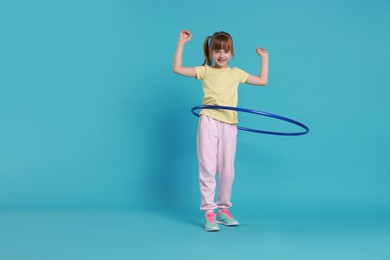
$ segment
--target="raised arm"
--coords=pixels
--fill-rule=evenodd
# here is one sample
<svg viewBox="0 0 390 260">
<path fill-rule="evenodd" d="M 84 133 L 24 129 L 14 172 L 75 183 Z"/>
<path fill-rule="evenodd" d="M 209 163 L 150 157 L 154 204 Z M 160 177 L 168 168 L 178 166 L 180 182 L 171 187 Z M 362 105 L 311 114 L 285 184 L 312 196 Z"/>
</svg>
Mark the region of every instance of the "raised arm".
<svg viewBox="0 0 390 260">
<path fill-rule="evenodd" d="M 192 38 L 192 34 L 187 30 L 182 30 L 180 33 L 179 39 L 177 45 L 177 46 L 174 57 L 173 70 L 177 74 L 189 77 L 196 77 L 196 72 L 195 68 L 183 67 L 182 63 L 182 59 L 184 47 L 187 42 Z"/>
<path fill-rule="evenodd" d="M 258 48 L 257 47 L 256 52 L 261 58 L 261 68 L 259 74 L 259 76 L 250 75 L 245 83 L 255 85 L 264 86 L 268 84 L 268 54 L 265 48 Z"/>
</svg>

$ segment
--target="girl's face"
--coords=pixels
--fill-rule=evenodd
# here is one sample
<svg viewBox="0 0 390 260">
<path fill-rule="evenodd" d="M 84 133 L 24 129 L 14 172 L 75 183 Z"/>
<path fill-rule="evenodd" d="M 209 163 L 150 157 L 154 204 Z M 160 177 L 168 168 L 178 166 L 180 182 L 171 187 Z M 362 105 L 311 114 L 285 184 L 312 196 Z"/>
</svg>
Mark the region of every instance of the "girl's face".
<svg viewBox="0 0 390 260">
<path fill-rule="evenodd" d="M 221 50 L 213 50 L 212 53 L 212 58 L 214 62 L 214 67 L 219 68 L 226 68 L 228 67 L 228 63 L 230 59 L 231 55 L 231 51 L 229 50 L 219 49 Z"/>
</svg>

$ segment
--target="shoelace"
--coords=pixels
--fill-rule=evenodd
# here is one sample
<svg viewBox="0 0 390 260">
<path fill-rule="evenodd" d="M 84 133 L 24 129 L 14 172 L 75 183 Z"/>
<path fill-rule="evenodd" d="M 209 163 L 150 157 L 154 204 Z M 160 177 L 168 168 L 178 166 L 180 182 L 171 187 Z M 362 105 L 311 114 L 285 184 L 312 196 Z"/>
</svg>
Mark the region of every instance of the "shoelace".
<svg viewBox="0 0 390 260">
<path fill-rule="evenodd" d="M 227 215 L 229 218 L 233 218 L 233 217 L 229 211 L 225 209 L 222 209 L 219 213 L 219 215 L 223 213 Z"/>
<path fill-rule="evenodd" d="M 210 214 L 206 214 L 206 218 L 210 221 L 209 222 L 213 223 L 215 221 L 214 216 L 214 214 L 212 213 L 208 213 Z"/>
</svg>

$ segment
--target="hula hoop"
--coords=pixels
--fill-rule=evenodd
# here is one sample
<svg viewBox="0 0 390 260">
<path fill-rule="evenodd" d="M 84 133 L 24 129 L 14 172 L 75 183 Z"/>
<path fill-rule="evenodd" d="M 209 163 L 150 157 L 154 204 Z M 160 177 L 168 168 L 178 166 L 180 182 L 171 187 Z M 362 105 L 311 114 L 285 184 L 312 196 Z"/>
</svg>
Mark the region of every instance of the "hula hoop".
<svg viewBox="0 0 390 260">
<path fill-rule="evenodd" d="M 296 125 L 304 129 L 304 131 L 300 132 L 279 132 L 267 131 L 238 126 L 236 127 L 240 130 L 251 132 L 266 134 L 272 135 L 289 136 L 295 136 L 304 135 L 308 133 L 309 132 L 309 128 L 305 125 L 299 122 L 292 119 L 277 115 L 261 111 L 236 107 L 223 106 L 203 105 L 199 105 L 201 106 L 196 106 L 191 109 L 191 111 L 194 115 L 198 117 L 200 116 L 198 113 L 194 112 L 195 110 L 206 109 L 219 109 L 232 110 L 242 112 L 255 114 L 273 118 L 291 123 Z"/>
</svg>

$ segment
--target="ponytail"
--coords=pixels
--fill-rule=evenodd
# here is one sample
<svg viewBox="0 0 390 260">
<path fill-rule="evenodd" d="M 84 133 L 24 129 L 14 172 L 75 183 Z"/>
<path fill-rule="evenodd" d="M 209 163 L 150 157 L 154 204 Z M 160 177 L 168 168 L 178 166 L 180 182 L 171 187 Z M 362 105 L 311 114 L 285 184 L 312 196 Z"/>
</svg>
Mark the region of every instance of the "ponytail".
<svg viewBox="0 0 390 260">
<path fill-rule="evenodd" d="M 210 66 L 211 64 L 211 60 L 209 46 L 209 40 L 213 37 L 211 36 L 207 36 L 204 42 L 203 46 L 203 50 L 204 56 L 205 58 L 203 63 L 202 66 L 206 65 L 206 64 Z"/>
</svg>

